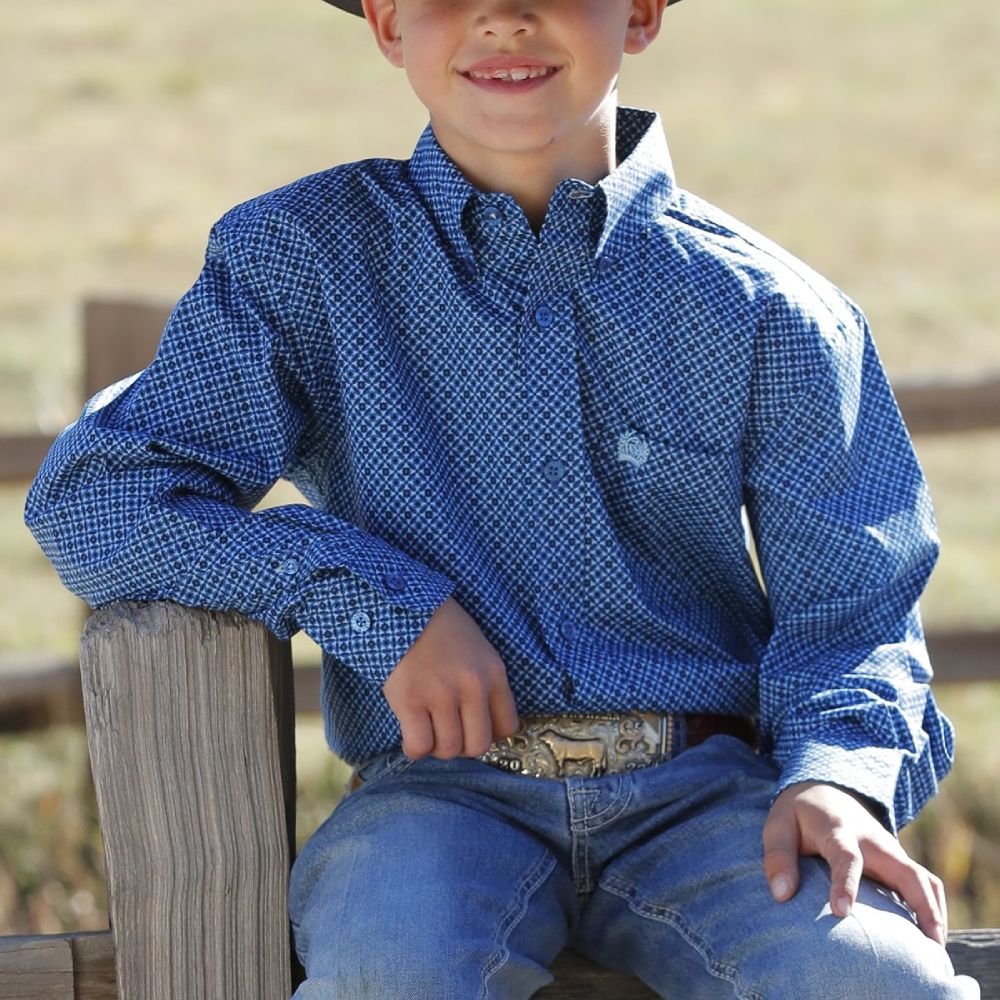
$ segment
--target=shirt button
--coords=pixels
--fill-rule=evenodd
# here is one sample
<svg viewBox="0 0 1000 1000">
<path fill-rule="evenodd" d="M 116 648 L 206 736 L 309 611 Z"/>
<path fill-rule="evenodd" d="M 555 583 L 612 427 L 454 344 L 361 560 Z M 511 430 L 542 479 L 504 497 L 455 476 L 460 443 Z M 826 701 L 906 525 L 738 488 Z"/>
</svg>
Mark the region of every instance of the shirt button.
<svg viewBox="0 0 1000 1000">
<path fill-rule="evenodd" d="M 537 307 L 534 314 L 535 321 L 539 327 L 546 328 L 551 327 L 555 321 L 555 314 L 549 306 L 543 304 Z"/>
<path fill-rule="evenodd" d="M 356 633 L 365 633 L 371 628 L 371 618 L 365 611 L 358 611 L 352 614 L 350 621 L 352 631 Z"/>
<path fill-rule="evenodd" d="M 545 463 L 542 470 L 544 478 L 551 483 L 555 483 L 561 480 L 567 474 L 567 465 L 563 460 L 553 459 Z"/>
<path fill-rule="evenodd" d="M 561 622 L 560 627 L 560 633 L 563 639 L 567 641 L 571 641 L 577 637 L 577 628 L 573 621 L 566 619 Z"/>
<path fill-rule="evenodd" d="M 500 227 L 503 222 L 503 216 L 500 210 L 495 207 L 489 207 L 485 213 L 485 225 L 490 229 L 495 229 Z"/>
<path fill-rule="evenodd" d="M 407 579 L 402 573 L 388 573 L 383 578 L 383 583 L 387 589 L 396 592 L 405 590 L 407 586 Z"/>
<path fill-rule="evenodd" d="M 565 674 L 562 681 L 562 693 L 567 700 L 571 700 L 574 696 L 575 692 L 575 686 L 572 678 L 569 674 Z"/>
<path fill-rule="evenodd" d="M 279 567 L 279 571 L 283 576 L 290 577 L 295 575 L 298 570 L 298 562 L 294 559 L 288 559 L 281 563 Z"/>
<path fill-rule="evenodd" d="M 615 262 L 611 259 L 607 257 L 601 257 L 597 262 L 597 270 L 600 275 L 607 275 L 613 271 L 615 267 Z"/>
</svg>

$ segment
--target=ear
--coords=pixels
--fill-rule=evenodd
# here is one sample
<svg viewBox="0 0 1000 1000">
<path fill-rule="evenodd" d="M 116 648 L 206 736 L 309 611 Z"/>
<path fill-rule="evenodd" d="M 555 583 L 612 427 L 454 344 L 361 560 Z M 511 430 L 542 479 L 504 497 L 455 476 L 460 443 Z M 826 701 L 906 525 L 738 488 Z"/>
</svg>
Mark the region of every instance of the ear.
<svg viewBox="0 0 1000 1000">
<path fill-rule="evenodd" d="M 375 37 L 376 42 L 385 57 L 394 66 L 400 69 L 404 67 L 400 32 L 394 0 L 362 0 L 364 15 Z"/>
<path fill-rule="evenodd" d="M 628 54 L 638 54 L 645 50 L 658 35 L 667 0 L 632 0 L 630 17 L 626 30 L 624 52 Z"/>
</svg>

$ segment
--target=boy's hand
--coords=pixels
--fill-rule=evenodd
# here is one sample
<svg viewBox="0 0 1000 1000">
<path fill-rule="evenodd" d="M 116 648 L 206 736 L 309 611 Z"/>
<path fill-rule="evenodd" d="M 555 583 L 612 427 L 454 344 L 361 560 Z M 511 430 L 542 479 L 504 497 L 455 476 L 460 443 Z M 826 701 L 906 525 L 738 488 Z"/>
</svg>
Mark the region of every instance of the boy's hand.
<svg viewBox="0 0 1000 1000">
<path fill-rule="evenodd" d="M 939 878 L 909 857 L 899 843 L 854 795 L 836 786 L 814 781 L 793 784 L 782 791 L 773 804 L 763 830 L 765 872 L 775 899 L 782 902 L 792 897 L 798 886 L 798 855 L 819 855 L 827 861 L 831 870 L 830 904 L 834 915 L 847 916 L 856 898 L 862 874 L 869 876 L 898 893 L 916 913 L 918 924 L 927 936 L 944 945 L 947 938 L 947 914 L 943 884 Z"/>
<path fill-rule="evenodd" d="M 435 612 L 421 634 L 391 672 L 383 687 L 384 695 L 401 725 L 404 754 L 414 760 L 429 755 L 442 759 L 479 756 L 496 740 L 513 734 L 520 725 L 505 666 L 498 653 L 473 620 L 454 598 L 448 598 Z"/>
</svg>

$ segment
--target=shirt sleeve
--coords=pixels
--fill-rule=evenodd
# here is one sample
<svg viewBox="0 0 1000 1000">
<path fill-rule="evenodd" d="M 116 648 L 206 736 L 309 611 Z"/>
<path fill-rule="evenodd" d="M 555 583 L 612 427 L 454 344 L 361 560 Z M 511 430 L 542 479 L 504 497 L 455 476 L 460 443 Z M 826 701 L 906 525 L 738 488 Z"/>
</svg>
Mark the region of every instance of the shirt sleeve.
<svg viewBox="0 0 1000 1000">
<path fill-rule="evenodd" d="M 286 469 L 311 418 L 287 331 L 282 331 L 274 303 L 283 297 L 262 292 L 260 270 L 246 271 L 255 241 L 253 226 L 226 227 L 226 216 L 213 227 L 202 272 L 171 313 L 154 360 L 147 369 L 102 391 L 88 402 L 78 420 L 59 435 L 28 492 L 24 520 L 67 587 L 94 607 L 121 599 L 170 600 L 191 606 L 236 610 L 263 623 L 281 639 L 302 628 L 325 651 L 380 685 L 423 630 L 433 612 L 455 589 L 451 580 L 386 542 L 325 511 L 303 504 L 251 510 Z"/>
<path fill-rule="evenodd" d="M 893 833 L 916 816 L 950 768 L 954 754 L 952 725 L 937 708 L 928 683 L 932 677 L 917 602 L 936 560 L 939 544 L 927 486 L 862 314 L 847 299 L 841 312 L 782 294 L 770 301 L 759 327 L 746 448 L 745 501 L 774 624 L 759 674 L 761 726 L 765 747 L 782 769 L 774 797 L 796 781 L 816 780 L 838 785 L 867 799 L 881 809 L 883 824 Z"/>
</svg>

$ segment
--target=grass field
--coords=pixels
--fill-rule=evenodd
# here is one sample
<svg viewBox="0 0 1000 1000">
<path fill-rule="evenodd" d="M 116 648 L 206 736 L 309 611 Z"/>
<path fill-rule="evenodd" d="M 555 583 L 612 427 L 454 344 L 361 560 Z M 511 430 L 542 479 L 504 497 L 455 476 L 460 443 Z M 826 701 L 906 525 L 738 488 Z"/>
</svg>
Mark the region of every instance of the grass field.
<svg viewBox="0 0 1000 1000">
<path fill-rule="evenodd" d="M 380 61 L 362 23 L 315 0 L 182 0 L 140 8 L 123 0 L 26 5 L 0 0 L 0 191 L 0 431 L 57 430 L 79 412 L 79 303 L 85 294 L 139 294 L 173 302 L 195 279 L 211 222 L 238 202 L 334 163 L 374 155 L 407 156 L 426 118 L 399 73 Z M 626 60 L 620 98 L 663 113 L 679 182 L 772 237 L 834 280 L 867 311 L 891 378 L 1000 371 L 1000 292 L 995 277 L 1000 238 L 997 210 L 1000 5 L 988 0 L 949 5 L 929 0 L 847 0 L 827 5 L 791 0 L 691 0 L 668 11 L 664 33 L 647 54 Z M 37 739 L 0 740 L 0 906 L 0 931 L 103 926 L 99 844 L 86 791 L 84 746 L 80 733 L 55 731 Z M 959 730 L 958 764 L 939 796 L 906 836 L 908 845 L 947 877 L 955 924 L 1000 924 L 1000 752 L 992 725 L 1000 709 L 1000 684 L 939 691 Z M 922 605 L 929 627 L 1000 623 L 1000 434 L 917 440 L 938 508 L 943 555 Z M 63 590 L 21 523 L 23 487 L 0 488 L 0 655 L 45 650 L 74 654 L 80 603 Z M 303 787 L 299 836 L 310 831 L 337 795 L 339 775 L 314 727 L 301 726 Z M 315 655 L 300 638 L 299 655 Z"/>
</svg>

